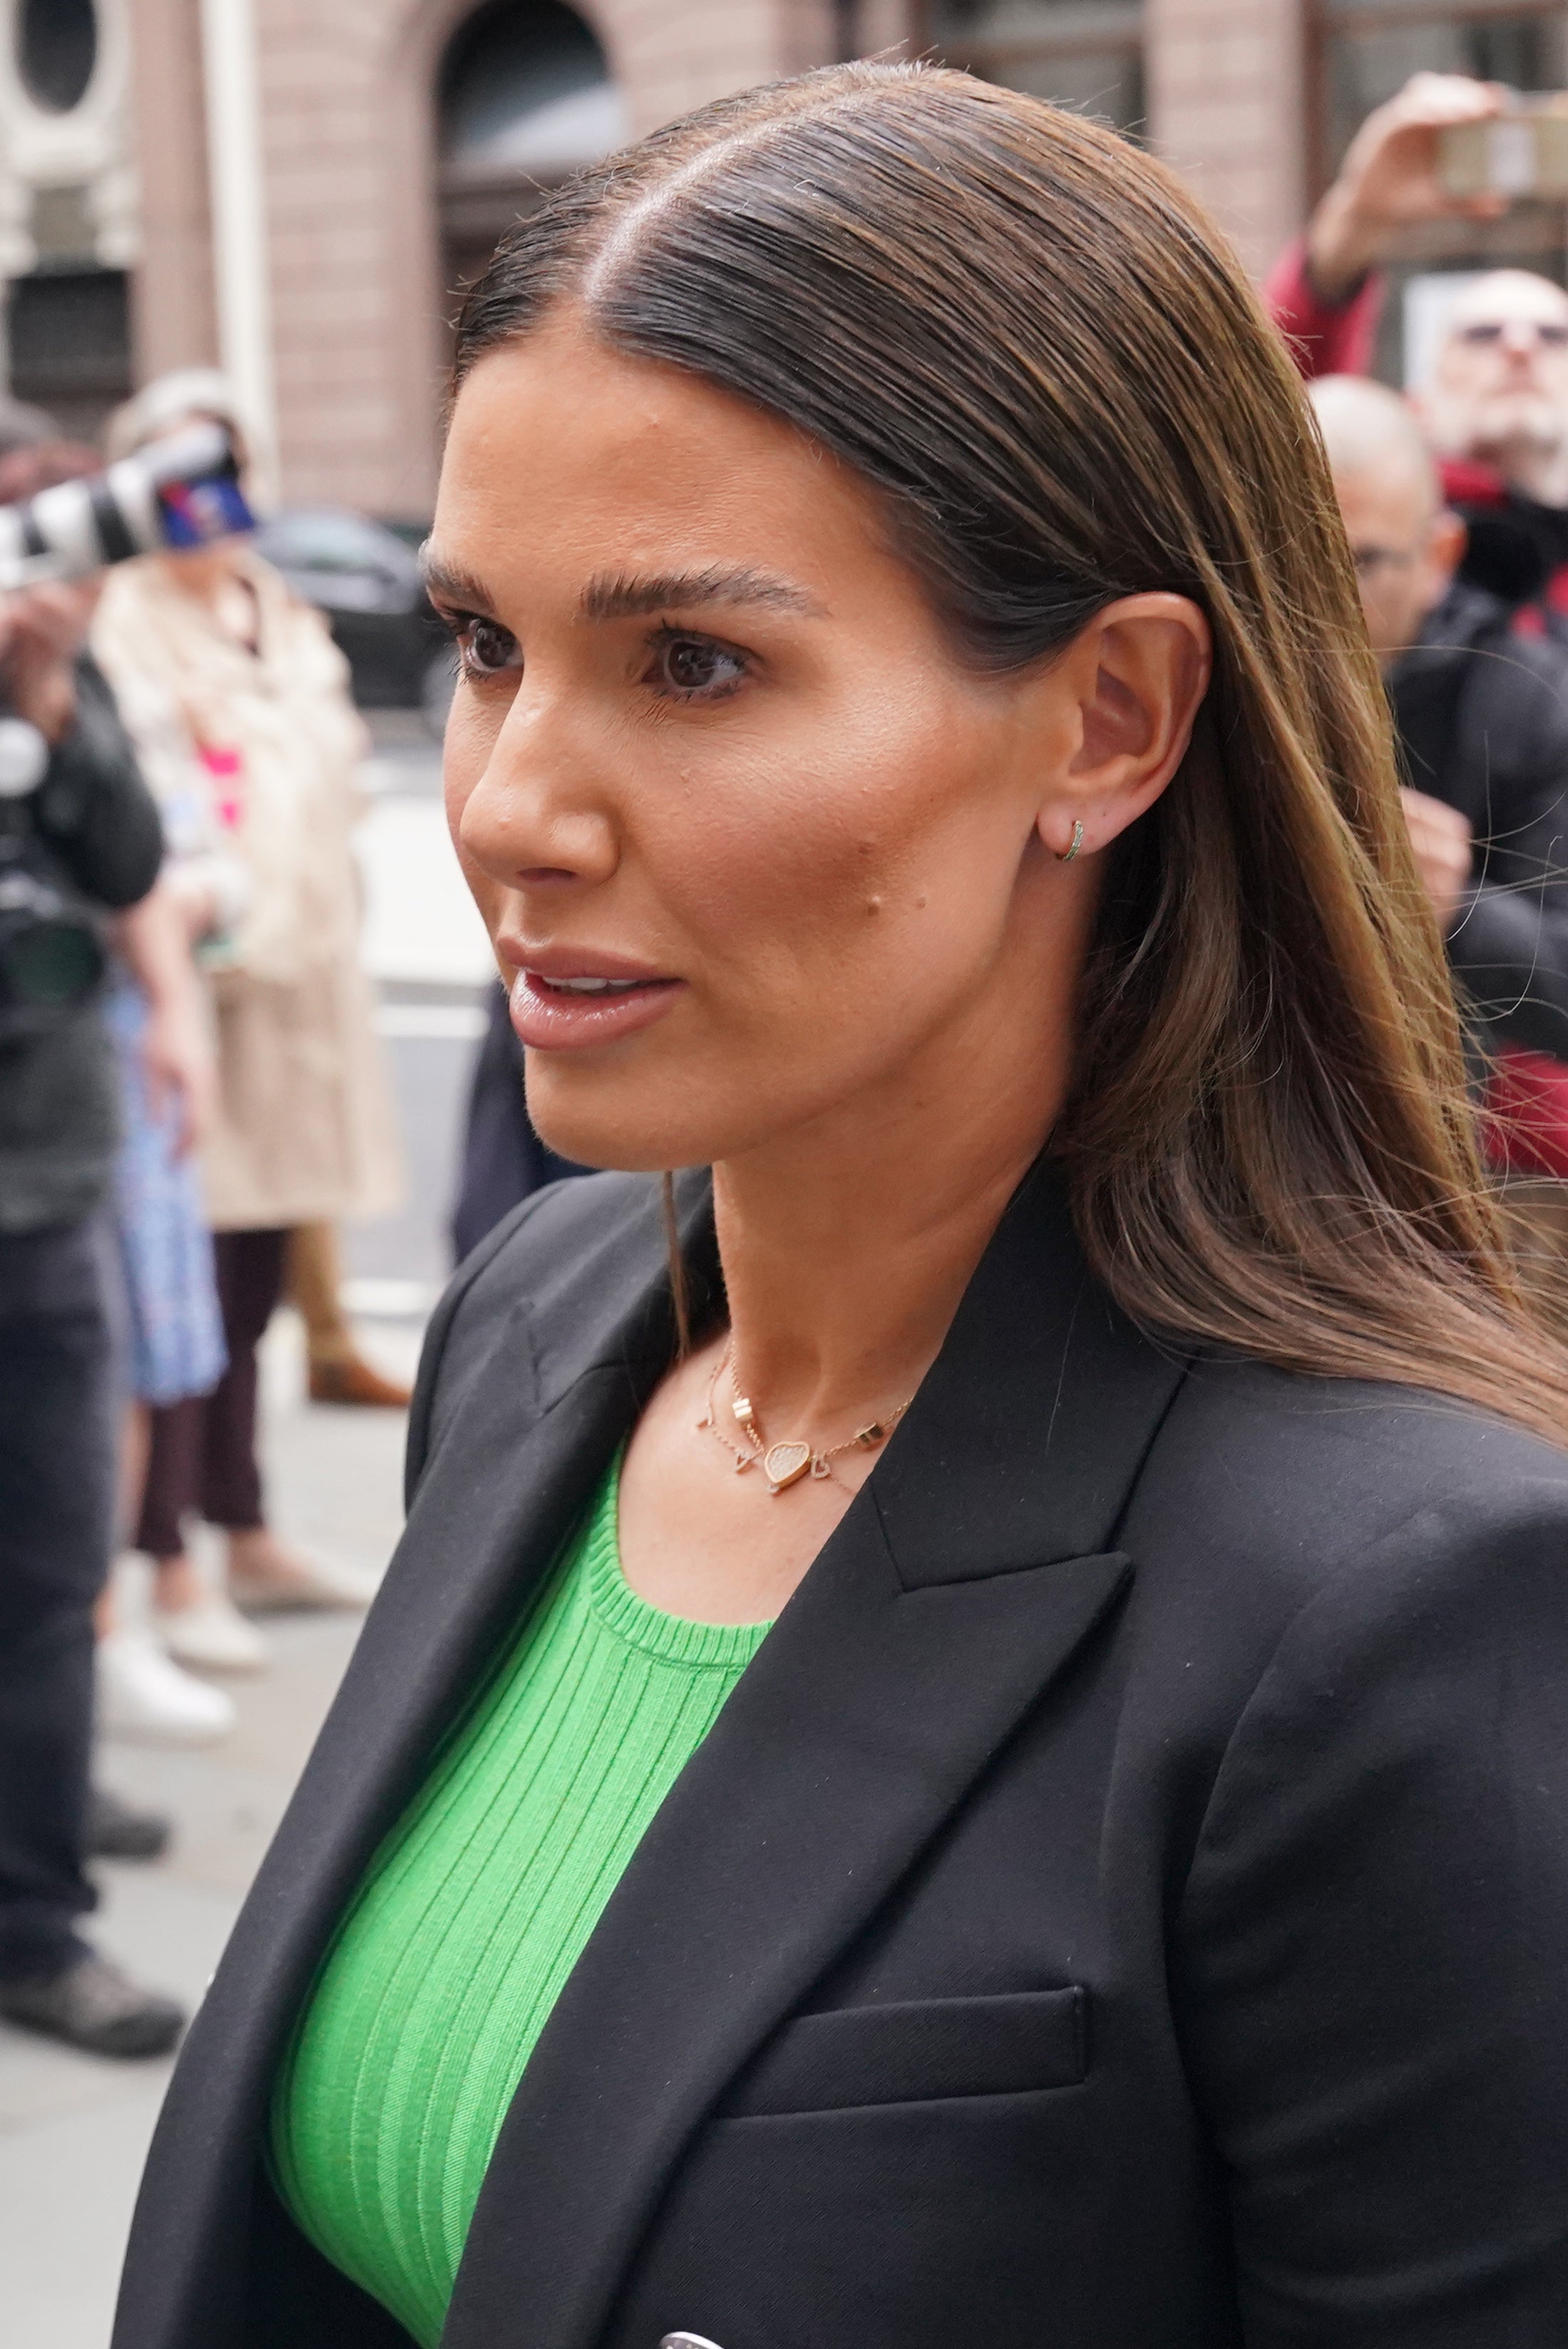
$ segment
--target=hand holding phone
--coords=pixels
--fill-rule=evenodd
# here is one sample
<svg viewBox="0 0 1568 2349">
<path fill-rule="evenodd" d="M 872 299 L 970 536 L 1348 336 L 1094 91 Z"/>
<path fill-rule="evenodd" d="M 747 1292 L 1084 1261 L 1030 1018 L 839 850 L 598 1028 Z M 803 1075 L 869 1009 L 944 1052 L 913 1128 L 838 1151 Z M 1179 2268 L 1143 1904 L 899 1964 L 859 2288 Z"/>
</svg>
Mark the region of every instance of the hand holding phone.
<svg viewBox="0 0 1568 2349">
<path fill-rule="evenodd" d="M 1484 183 L 1466 192 L 1452 191 L 1443 177 L 1444 141 L 1464 130 L 1468 137 L 1486 132 L 1505 112 L 1512 95 L 1502 85 L 1424 71 L 1412 77 L 1396 97 L 1366 117 L 1351 143 L 1338 177 L 1314 212 L 1307 238 L 1308 268 L 1318 292 L 1330 302 L 1345 299 L 1366 270 L 1380 262 L 1403 230 L 1441 218 L 1492 219 L 1507 211 L 1510 196 Z"/>
</svg>

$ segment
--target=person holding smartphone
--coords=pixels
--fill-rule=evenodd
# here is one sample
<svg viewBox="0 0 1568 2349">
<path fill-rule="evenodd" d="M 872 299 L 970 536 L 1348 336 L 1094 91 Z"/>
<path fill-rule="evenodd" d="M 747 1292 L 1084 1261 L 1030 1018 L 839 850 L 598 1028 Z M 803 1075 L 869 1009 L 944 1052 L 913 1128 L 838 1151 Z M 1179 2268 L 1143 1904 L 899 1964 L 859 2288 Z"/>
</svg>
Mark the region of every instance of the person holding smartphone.
<svg viewBox="0 0 1568 2349">
<path fill-rule="evenodd" d="M 1444 501 L 1468 525 L 1462 574 L 1467 583 L 1512 606 L 1526 630 L 1568 636 L 1568 291 L 1536 272 L 1510 268 L 1483 272 L 1457 287 L 1428 374 L 1410 393 L 1440 467 Z M 1507 212 L 1509 198 L 1492 190 L 1459 197 L 1449 191 L 1443 167 L 1443 137 L 1462 125 L 1497 121 L 1506 111 L 1511 94 L 1500 84 L 1421 72 L 1363 123 L 1303 236 L 1282 254 L 1265 282 L 1264 295 L 1307 378 L 1370 372 L 1386 290 L 1381 266 L 1406 231 L 1432 222 L 1496 220 Z"/>
</svg>

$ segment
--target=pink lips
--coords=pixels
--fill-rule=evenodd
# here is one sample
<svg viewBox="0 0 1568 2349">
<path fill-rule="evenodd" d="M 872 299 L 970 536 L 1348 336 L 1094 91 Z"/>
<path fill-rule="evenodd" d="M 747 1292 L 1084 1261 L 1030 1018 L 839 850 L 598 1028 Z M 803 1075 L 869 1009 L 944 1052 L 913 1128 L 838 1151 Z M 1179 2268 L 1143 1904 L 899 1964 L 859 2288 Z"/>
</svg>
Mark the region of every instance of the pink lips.
<svg viewBox="0 0 1568 2349">
<path fill-rule="evenodd" d="M 618 957 L 553 948 L 534 953 L 502 949 L 519 967 L 511 989 L 510 1009 L 514 1029 L 526 1048 L 549 1051 L 583 1050 L 617 1041 L 654 1023 L 670 1007 L 683 982 L 657 975 Z"/>
</svg>

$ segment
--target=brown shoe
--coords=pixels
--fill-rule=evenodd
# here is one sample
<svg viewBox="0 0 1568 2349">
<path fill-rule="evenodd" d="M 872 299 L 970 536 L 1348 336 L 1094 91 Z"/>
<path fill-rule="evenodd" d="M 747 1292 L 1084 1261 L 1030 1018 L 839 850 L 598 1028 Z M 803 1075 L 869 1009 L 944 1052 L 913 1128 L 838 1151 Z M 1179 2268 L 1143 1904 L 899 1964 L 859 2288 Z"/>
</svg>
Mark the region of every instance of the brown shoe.
<svg viewBox="0 0 1568 2349">
<path fill-rule="evenodd" d="M 344 1405 L 407 1409 L 411 1391 L 402 1383 L 385 1377 L 363 1359 L 356 1356 L 342 1361 L 314 1363 L 310 1367 L 308 1391 L 311 1402 Z"/>
</svg>

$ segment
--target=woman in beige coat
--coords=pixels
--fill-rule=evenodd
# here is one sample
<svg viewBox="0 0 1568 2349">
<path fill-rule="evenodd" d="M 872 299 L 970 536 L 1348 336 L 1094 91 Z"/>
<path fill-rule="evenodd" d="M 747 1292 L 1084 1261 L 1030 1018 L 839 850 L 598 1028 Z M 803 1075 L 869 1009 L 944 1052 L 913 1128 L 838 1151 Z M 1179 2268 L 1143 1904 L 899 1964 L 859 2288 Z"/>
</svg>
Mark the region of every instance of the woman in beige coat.
<svg viewBox="0 0 1568 2349">
<path fill-rule="evenodd" d="M 92 639 L 155 792 L 169 803 L 199 798 L 218 854 L 244 875 L 239 905 L 193 904 L 191 915 L 208 971 L 218 1045 L 219 1102 L 202 1158 L 231 1364 L 214 1395 L 157 1415 L 139 1542 L 159 1567 L 155 1606 L 168 1647 L 183 1661 L 239 1667 L 262 1661 L 262 1644 L 223 1594 L 208 1591 L 184 1554 L 184 1520 L 197 1511 L 228 1533 L 230 1592 L 249 1605 L 343 1603 L 364 1596 L 339 1576 L 292 1556 L 265 1527 L 255 1455 L 256 1347 L 282 1292 L 290 1230 L 395 1205 L 399 1179 L 390 1104 L 358 953 L 360 893 L 350 838 L 363 806 L 356 772 L 366 741 L 348 692 L 346 666 L 320 618 L 241 537 L 127 563 L 109 574 Z M 153 384 L 111 422 L 110 447 L 117 456 L 200 415 L 241 428 L 222 378 L 189 375 Z"/>
</svg>

